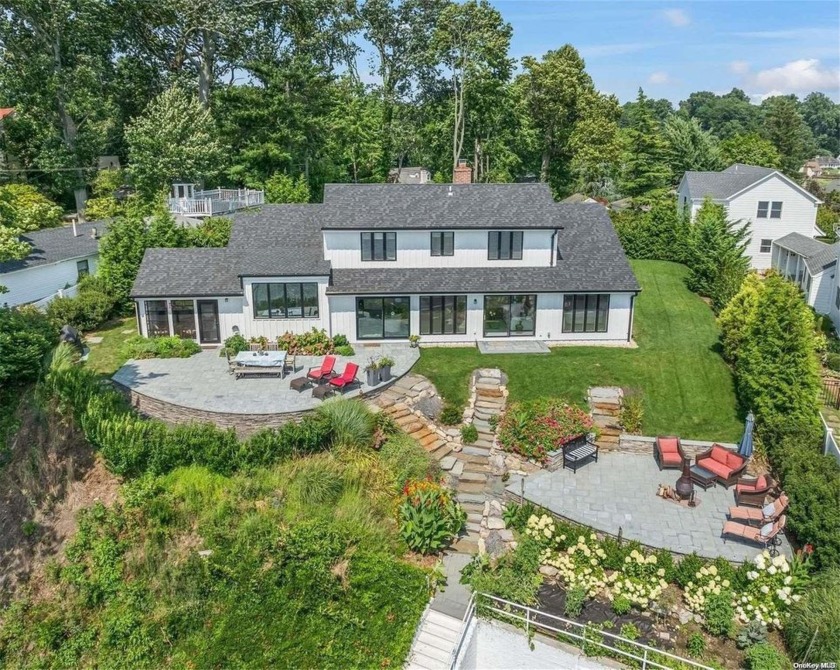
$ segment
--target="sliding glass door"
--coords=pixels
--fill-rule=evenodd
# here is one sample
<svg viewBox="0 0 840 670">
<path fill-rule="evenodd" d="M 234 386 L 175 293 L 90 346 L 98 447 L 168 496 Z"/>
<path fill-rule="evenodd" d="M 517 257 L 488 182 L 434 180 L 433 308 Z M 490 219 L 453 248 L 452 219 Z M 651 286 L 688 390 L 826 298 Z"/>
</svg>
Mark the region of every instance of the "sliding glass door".
<svg viewBox="0 0 840 670">
<path fill-rule="evenodd" d="M 531 336 L 535 334 L 536 308 L 536 295 L 484 295 L 484 337 Z"/>
<path fill-rule="evenodd" d="M 410 299 L 406 297 L 366 297 L 357 299 L 356 304 L 357 335 L 358 339 L 407 339 L 410 334 Z"/>
</svg>

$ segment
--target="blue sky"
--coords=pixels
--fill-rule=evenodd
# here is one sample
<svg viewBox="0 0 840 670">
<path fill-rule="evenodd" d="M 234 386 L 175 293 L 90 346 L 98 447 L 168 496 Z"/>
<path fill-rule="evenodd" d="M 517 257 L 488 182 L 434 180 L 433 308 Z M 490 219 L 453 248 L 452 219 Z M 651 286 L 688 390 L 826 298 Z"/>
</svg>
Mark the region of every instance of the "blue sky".
<svg viewBox="0 0 840 670">
<path fill-rule="evenodd" d="M 750 0 L 723 2 L 706 1 L 682 2 L 637 1 L 491 0 L 514 29 L 510 55 L 518 59 L 525 55 L 539 55 L 570 42 L 581 52 L 598 89 L 618 96 L 622 103 L 634 97 L 640 85 L 650 97 L 663 97 L 677 102 L 698 89 L 724 93 L 736 86 L 746 91 L 756 102 L 773 93 L 796 93 L 801 96 L 817 89 L 840 101 L 840 3 L 835 0 L 754 1 Z"/>
</svg>

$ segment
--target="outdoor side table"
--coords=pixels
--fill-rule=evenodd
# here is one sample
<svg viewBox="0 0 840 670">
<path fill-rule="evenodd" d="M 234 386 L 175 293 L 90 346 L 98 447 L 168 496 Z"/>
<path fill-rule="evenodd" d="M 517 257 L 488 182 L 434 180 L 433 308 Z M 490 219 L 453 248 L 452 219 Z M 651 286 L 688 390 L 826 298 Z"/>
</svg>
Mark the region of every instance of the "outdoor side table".
<svg viewBox="0 0 840 670">
<path fill-rule="evenodd" d="M 323 400 L 333 394 L 332 388 L 328 385 L 316 385 L 312 392 L 312 396 L 321 400 Z"/>
</svg>

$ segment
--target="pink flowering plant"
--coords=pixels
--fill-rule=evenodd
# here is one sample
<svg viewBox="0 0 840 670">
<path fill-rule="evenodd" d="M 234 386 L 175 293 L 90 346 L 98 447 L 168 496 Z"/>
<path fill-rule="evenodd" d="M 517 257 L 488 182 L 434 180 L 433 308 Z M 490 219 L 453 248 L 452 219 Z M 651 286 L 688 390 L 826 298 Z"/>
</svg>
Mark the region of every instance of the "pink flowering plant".
<svg viewBox="0 0 840 670">
<path fill-rule="evenodd" d="M 549 452 L 559 449 L 568 442 L 593 431 L 593 422 L 590 416 L 580 408 L 555 399 L 540 399 L 536 401 L 512 404 L 499 423 L 498 440 L 503 449 L 540 462 L 545 462 Z"/>
</svg>

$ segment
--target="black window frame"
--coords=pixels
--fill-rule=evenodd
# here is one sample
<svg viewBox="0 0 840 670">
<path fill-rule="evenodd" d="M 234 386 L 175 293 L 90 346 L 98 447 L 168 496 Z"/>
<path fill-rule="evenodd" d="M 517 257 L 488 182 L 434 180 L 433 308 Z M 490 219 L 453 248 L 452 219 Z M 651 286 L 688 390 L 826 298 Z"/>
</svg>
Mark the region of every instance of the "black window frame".
<svg viewBox="0 0 840 670">
<path fill-rule="evenodd" d="M 263 320 L 314 319 L 319 318 L 320 308 L 318 282 L 252 282 L 252 311 L 254 320 Z M 266 287 L 266 301 L 268 305 L 268 317 L 257 313 L 257 287 Z M 314 306 L 315 314 L 306 314 L 307 307 L 305 297 L 304 286 L 314 287 L 316 301 Z M 300 309 L 300 315 L 289 315 L 289 287 L 297 287 L 298 304 L 293 309 Z M 276 315 L 272 303 L 276 300 L 281 300 L 280 295 L 273 292 L 280 290 L 276 287 L 282 287 L 282 310 L 278 309 Z M 311 300 L 313 288 L 310 288 L 309 300 Z"/>
<path fill-rule="evenodd" d="M 90 264 L 88 259 L 84 259 L 76 261 L 77 275 L 77 281 L 81 280 L 84 277 L 90 275 Z"/>
<path fill-rule="evenodd" d="M 397 260 L 397 233 L 394 231 L 370 231 L 360 233 L 360 242 L 361 260 L 364 262 L 393 262 Z M 381 237 L 381 254 L 377 254 L 377 237 Z M 393 257 L 388 257 L 391 249 L 393 252 Z"/>
<path fill-rule="evenodd" d="M 454 256 L 454 231 L 432 231 L 430 234 L 430 253 L 432 257 Z M 449 247 L 447 253 L 447 240 L 449 240 Z"/>
<path fill-rule="evenodd" d="M 772 250 L 772 239 L 760 239 L 760 253 L 770 253 Z"/>
<path fill-rule="evenodd" d="M 492 230 L 488 232 L 488 249 L 487 260 L 522 260 L 523 256 L 524 240 L 524 231 L 520 230 Z M 517 246 L 516 241 L 518 241 L 518 253 L 516 250 Z"/>
<path fill-rule="evenodd" d="M 419 331 L 421 336 L 444 335 L 465 335 L 467 327 L 467 294 L 453 294 L 451 295 L 421 295 L 419 299 Z M 447 332 L 445 318 L 448 300 L 451 304 L 451 308 L 453 313 L 452 330 Z M 440 332 L 435 332 L 435 313 L 439 313 Z M 464 316 L 459 326 L 459 319 L 460 315 Z M 428 318 L 424 321 L 424 314 L 428 314 Z"/>
<path fill-rule="evenodd" d="M 781 219 L 782 215 L 783 201 L 771 201 L 770 205 L 769 216 L 770 219 Z"/>
<path fill-rule="evenodd" d="M 770 207 L 770 201 L 758 201 L 757 208 L 756 218 L 765 219 L 769 217 Z"/>
<path fill-rule="evenodd" d="M 536 324 L 538 313 L 538 294 L 534 293 L 532 294 L 485 294 L 483 297 L 482 321 L 483 325 L 482 331 L 485 338 L 512 337 L 535 337 L 537 332 Z M 507 330 L 506 334 L 496 333 L 489 334 L 487 328 L 487 317 L 488 303 L 492 298 L 497 298 L 506 300 Z M 533 313 L 533 329 L 529 331 L 519 330 L 510 327 L 513 320 L 511 316 L 514 303 L 517 298 L 531 299 L 531 309 Z"/>
<path fill-rule="evenodd" d="M 170 321 L 170 301 L 165 299 L 144 300 L 144 306 L 146 326 L 146 335 L 150 338 L 154 337 L 171 336 L 172 332 Z M 151 316 L 153 310 L 158 318 L 162 312 L 165 317 L 165 322 L 166 326 L 164 334 L 153 332 Z M 149 308 L 157 303 L 159 305 L 153 309 Z M 164 305 L 162 311 L 159 306 L 160 304 Z"/>
<path fill-rule="evenodd" d="M 561 329 L 562 333 L 607 333 L 609 326 L 610 304 L 610 294 L 603 293 L 579 294 L 564 294 L 562 320 Z M 588 329 L 587 316 L 592 308 L 589 303 L 594 299 L 595 329 Z M 582 322 L 579 328 L 577 321 L 580 311 L 578 305 L 579 301 L 583 301 Z M 567 314 L 571 314 L 571 328 L 567 324 Z M 602 324 L 600 324 L 602 309 L 604 315 Z M 602 300 L 605 300 L 605 306 L 602 306 Z"/>
<path fill-rule="evenodd" d="M 375 340 L 379 339 L 388 340 L 407 340 L 411 333 L 411 297 L 402 295 L 392 296 L 360 295 L 355 297 L 356 336 L 358 340 Z M 361 300 L 379 300 L 381 304 L 381 308 L 383 316 L 381 322 L 381 331 L 379 336 L 361 336 L 359 326 L 359 304 Z M 403 301 L 407 308 L 408 324 L 409 327 L 407 335 L 385 336 L 385 300 L 397 301 L 398 300 Z"/>
</svg>

